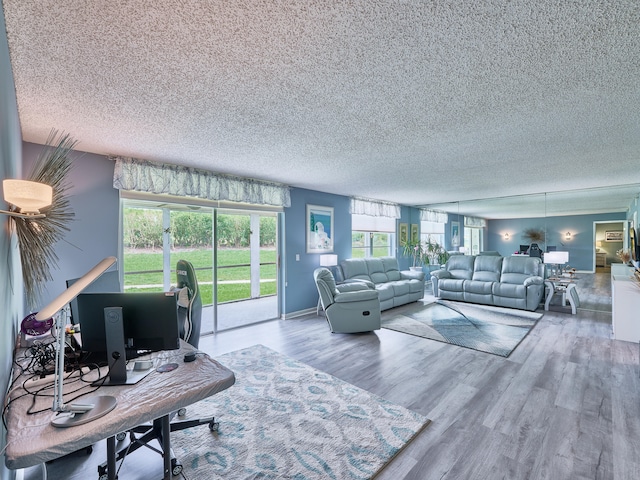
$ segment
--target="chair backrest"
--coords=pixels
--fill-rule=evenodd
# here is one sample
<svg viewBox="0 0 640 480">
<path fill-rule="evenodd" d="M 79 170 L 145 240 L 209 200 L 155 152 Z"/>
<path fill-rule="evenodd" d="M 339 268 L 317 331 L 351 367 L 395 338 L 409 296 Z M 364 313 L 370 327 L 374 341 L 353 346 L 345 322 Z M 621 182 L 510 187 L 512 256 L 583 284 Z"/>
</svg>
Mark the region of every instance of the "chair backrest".
<svg viewBox="0 0 640 480">
<path fill-rule="evenodd" d="M 189 262 L 185 260 L 179 260 L 176 267 L 177 287 L 179 289 L 187 288 L 188 300 L 186 306 L 179 305 L 178 309 L 179 325 L 181 338 L 196 348 L 198 348 L 201 327 L 202 303 L 198 282 L 193 265 Z"/>
<path fill-rule="evenodd" d="M 314 270 L 314 278 L 323 308 L 325 311 L 330 305 L 334 303 L 334 295 L 336 288 L 336 283 L 332 273 L 328 268 L 321 267 Z"/>
<path fill-rule="evenodd" d="M 529 249 L 529 256 L 532 257 L 536 257 L 541 258 L 542 256 L 542 252 L 537 243 L 532 243 Z"/>
</svg>

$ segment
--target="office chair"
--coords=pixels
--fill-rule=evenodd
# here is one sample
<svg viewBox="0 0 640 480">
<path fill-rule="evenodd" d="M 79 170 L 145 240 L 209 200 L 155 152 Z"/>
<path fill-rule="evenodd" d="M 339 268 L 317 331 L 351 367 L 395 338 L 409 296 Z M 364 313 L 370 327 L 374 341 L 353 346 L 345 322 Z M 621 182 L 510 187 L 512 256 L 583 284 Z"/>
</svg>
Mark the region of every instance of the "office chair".
<svg viewBox="0 0 640 480">
<path fill-rule="evenodd" d="M 539 247 L 537 243 L 532 243 L 529 249 L 529 256 L 532 257 L 542 258 L 542 251 Z"/>
<path fill-rule="evenodd" d="M 177 289 L 181 291 L 178 295 L 178 316 L 180 337 L 195 348 L 198 348 L 201 327 L 202 303 L 198 284 L 193 265 L 185 260 L 179 260 L 176 267 Z M 127 456 L 143 446 L 163 455 L 162 449 L 149 445 L 152 440 L 157 440 L 161 447 L 162 439 L 161 419 L 156 419 L 150 424 L 140 425 L 128 431 L 130 439 L 129 445 L 117 452 L 116 462 L 122 460 Z M 211 431 L 218 431 L 219 423 L 215 421 L 214 416 L 204 418 L 171 422 L 170 427 L 171 432 L 178 431 L 200 425 L 208 425 Z M 179 475 L 184 469 L 171 450 L 171 467 L 172 475 Z M 98 472 L 100 480 L 107 479 L 107 466 L 106 462 L 98 466 Z M 123 441 L 126 437 L 126 431 L 115 436 L 118 441 Z M 178 416 L 186 415 L 186 408 L 177 411 Z M 143 434 L 138 438 L 136 434 Z"/>
<path fill-rule="evenodd" d="M 195 348 L 198 348 L 201 326 L 202 306 L 202 302 L 199 288 L 193 265 L 189 262 L 185 260 L 179 260 L 176 267 L 177 287 L 181 291 L 178 297 L 178 318 L 181 338 Z"/>
</svg>

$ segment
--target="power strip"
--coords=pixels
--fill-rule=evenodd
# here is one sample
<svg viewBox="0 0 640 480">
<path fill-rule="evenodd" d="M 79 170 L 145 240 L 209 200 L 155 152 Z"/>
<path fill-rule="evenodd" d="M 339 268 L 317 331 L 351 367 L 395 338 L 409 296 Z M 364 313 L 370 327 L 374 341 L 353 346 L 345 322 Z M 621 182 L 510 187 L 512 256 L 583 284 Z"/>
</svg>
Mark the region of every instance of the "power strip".
<svg viewBox="0 0 640 480">
<path fill-rule="evenodd" d="M 44 377 L 33 377 L 29 379 L 24 382 L 24 388 L 29 390 L 35 388 L 42 386 L 49 385 L 53 385 L 55 378 L 55 374 L 51 374 Z M 78 377 L 82 375 L 86 374 L 92 370 L 88 367 L 82 367 L 79 371 L 77 370 L 69 374 L 65 372 L 64 380 L 71 379 Z"/>
</svg>

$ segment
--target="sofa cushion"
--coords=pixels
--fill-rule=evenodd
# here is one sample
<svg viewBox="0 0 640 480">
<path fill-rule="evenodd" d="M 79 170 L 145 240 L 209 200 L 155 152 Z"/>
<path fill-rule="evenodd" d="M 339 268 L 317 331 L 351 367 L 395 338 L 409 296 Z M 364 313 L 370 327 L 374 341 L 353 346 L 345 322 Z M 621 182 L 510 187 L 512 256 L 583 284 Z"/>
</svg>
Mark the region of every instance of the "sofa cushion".
<svg viewBox="0 0 640 480">
<path fill-rule="evenodd" d="M 371 279 L 375 284 L 384 283 L 389 280 L 385 271 L 384 266 L 381 259 L 377 258 L 372 258 L 365 261 L 367 266 L 368 272 Z"/>
<path fill-rule="evenodd" d="M 343 273 L 344 279 L 354 279 L 371 280 L 368 271 L 366 262 L 362 259 L 346 259 L 341 262 L 340 266 Z"/>
<path fill-rule="evenodd" d="M 409 282 L 405 281 L 397 281 L 393 282 L 389 282 L 393 288 L 395 298 L 404 295 L 408 295 L 410 292 L 410 286 Z"/>
<path fill-rule="evenodd" d="M 379 299 L 381 302 L 393 299 L 394 295 L 394 288 L 392 284 L 388 283 L 382 283 L 376 285 L 376 290 L 379 294 Z"/>
<path fill-rule="evenodd" d="M 463 287 L 465 293 L 470 293 L 484 295 L 492 295 L 493 292 L 492 289 L 494 282 L 487 281 L 469 280 L 465 280 Z"/>
<path fill-rule="evenodd" d="M 450 273 L 451 277 L 459 279 L 471 279 L 473 274 L 473 267 L 476 256 L 458 255 L 449 258 L 446 264 L 446 270 Z"/>
<path fill-rule="evenodd" d="M 523 284 L 525 280 L 530 277 L 539 275 L 539 271 L 540 259 L 536 258 L 514 256 L 516 257 L 504 257 L 502 264 L 502 272 L 500 278 L 500 283 L 517 284 Z"/>
<path fill-rule="evenodd" d="M 490 256 L 479 256 L 475 259 L 472 279 L 477 281 L 494 282 L 500 281 L 500 277 L 502 272 L 502 257 Z"/>
<path fill-rule="evenodd" d="M 506 297 L 513 298 L 526 298 L 526 288 L 524 284 L 502 283 L 497 282 L 492 284 L 492 292 L 494 296 Z"/>
<path fill-rule="evenodd" d="M 382 262 L 384 271 L 386 274 L 389 281 L 397 281 L 401 279 L 401 276 L 396 257 L 383 257 L 379 259 Z"/>
</svg>

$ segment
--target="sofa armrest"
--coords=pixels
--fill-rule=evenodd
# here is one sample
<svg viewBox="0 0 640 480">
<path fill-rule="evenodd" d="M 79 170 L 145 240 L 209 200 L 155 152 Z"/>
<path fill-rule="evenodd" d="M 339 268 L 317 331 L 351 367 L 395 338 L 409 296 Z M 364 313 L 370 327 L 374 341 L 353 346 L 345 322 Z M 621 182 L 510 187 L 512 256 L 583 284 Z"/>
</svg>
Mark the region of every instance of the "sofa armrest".
<svg viewBox="0 0 640 480">
<path fill-rule="evenodd" d="M 378 293 L 376 290 L 372 290 L 366 289 L 367 290 L 350 291 L 342 293 L 337 293 L 334 297 L 335 303 L 343 303 L 365 301 L 371 300 L 378 299 Z"/>
<path fill-rule="evenodd" d="M 357 279 L 351 279 L 344 282 L 340 283 L 336 285 L 336 289 L 340 292 L 344 292 L 364 290 L 375 290 L 375 286 L 372 281 Z"/>
<path fill-rule="evenodd" d="M 526 279 L 525 278 L 524 285 L 525 287 L 531 285 L 540 285 L 544 283 L 544 279 L 542 277 L 538 276 L 533 276 Z"/>
<path fill-rule="evenodd" d="M 453 278 L 450 272 L 446 270 L 442 269 L 440 270 L 436 270 L 431 272 L 431 276 L 434 277 L 439 278 L 437 279 Z"/>
<path fill-rule="evenodd" d="M 425 276 L 423 271 L 419 271 L 403 270 L 405 271 L 400 271 L 400 275 L 401 279 L 416 279 L 422 281 L 424 281 Z"/>
</svg>

